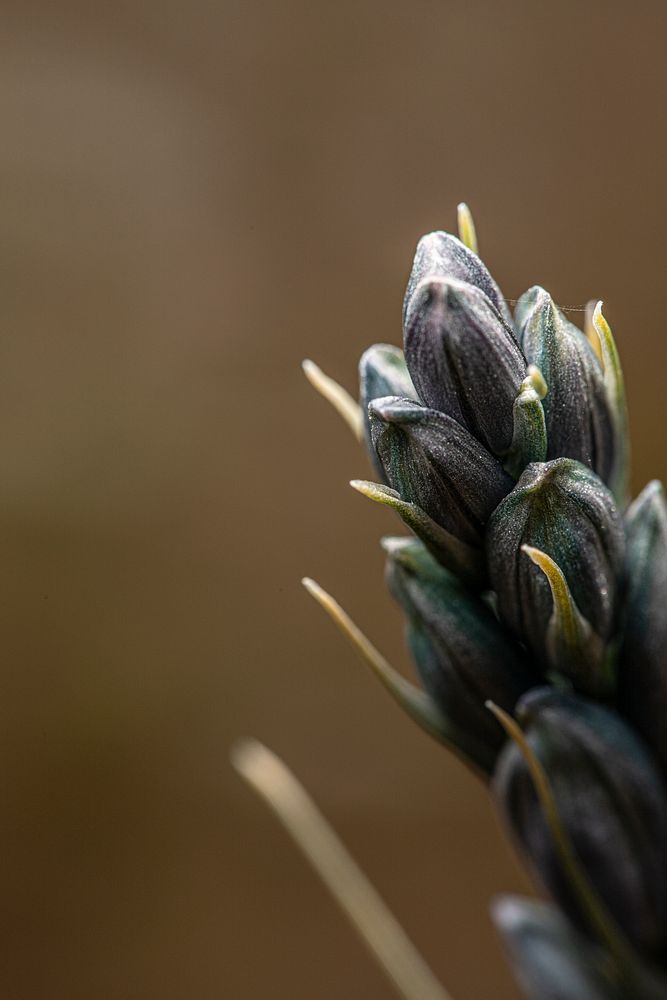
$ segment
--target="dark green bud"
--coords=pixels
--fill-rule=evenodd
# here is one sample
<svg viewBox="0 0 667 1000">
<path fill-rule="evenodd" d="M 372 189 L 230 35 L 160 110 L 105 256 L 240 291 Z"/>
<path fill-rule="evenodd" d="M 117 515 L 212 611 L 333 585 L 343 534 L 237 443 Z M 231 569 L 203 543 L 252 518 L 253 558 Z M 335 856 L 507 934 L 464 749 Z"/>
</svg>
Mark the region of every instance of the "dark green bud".
<svg viewBox="0 0 667 1000">
<path fill-rule="evenodd" d="M 521 722 L 529 745 L 548 776 L 561 825 L 592 888 L 621 932 L 643 953 L 656 956 L 664 946 L 667 935 L 667 869 L 663 852 L 667 834 L 667 804 L 660 775 L 640 740 L 615 712 L 572 694 L 563 694 L 552 688 L 538 688 L 525 695 L 517 706 L 517 717 Z M 565 871 L 522 752 L 513 742 L 501 754 L 494 779 L 494 791 L 509 825 L 533 863 L 534 868 L 559 905 L 586 933 L 593 933 L 576 892 Z"/>
<path fill-rule="evenodd" d="M 463 427 L 451 417 L 411 400 L 394 397 L 373 400 L 369 407 L 372 441 L 387 480 L 403 499 L 416 504 L 447 531 L 469 544 L 482 547 L 485 525 L 493 510 L 512 487 L 512 482 L 496 459 Z"/>
<path fill-rule="evenodd" d="M 403 316 L 405 320 L 413 293 L 421 282 L 432 277 L 458 280 L 475 286 L 483 292 L 511 328 L 512 322 L 511 315 L 499 288 L 481 259 L 458 238 L 448 232 L 436 231 L 422 236 L 417 246 L 412 269 L 404 299 Z"/>
<path fill-rule="evenodd" d="M 548 391 L 543 403 L 547 432 L 547 458 L 569 457 L 578 460 L 593 470 L 608 485 L 614 464 L 615 442 L 614 425 L 601 366 L 589 341 L 579 329 L 567 320 L 544 289 L 535 286 L 523 295 L 517 306 L 515 317 L 519 340 L 526 359 L 540 370 L 548 386 Z"/>
<path fill-rule="evenodd" d="M 572 459 L 559 459 L 551 462 L 530 464 L 511 493 L 501 502 L 488 523 L 486 544 L 490 578 L 497 595 L 500 617 L 528 644 L 535 655 L 569 676 L 580 689 L 590 692 L 608 693 L 609 685 L 609 644 L 617 628 L 618 583 L 623 572 L 624 538 L 620 519 L 611 493 L 591 470 Z"/>
<path fill-rule="evenodd" d="M 626 571 L 627 581 L 625 629 L 619 669 L 619 706 L 642 734 L 667 774 L 667 507 L 662 485 L 655 481 L 648 485 L 628 510 L 625 521 L 627 545 Z"/>
<path fill-rule="evenodd" d="M 416 287 L 410 299 L 404 330 L 406 362 L 419 397 L 425 404 L 447 414 L 465 427 L 496 456 L 504 457 L 511 448 L 514 435 L 513 407 L 527 374 L 526 362 L 513 334 L 485 293 L 477 287 L 451 278 L 429 277 Z"/>
<path fill-rule="evenodd" d="M 527 1000 L 625 1000 L 626 995 L 614 979 L 606 956 L 601 950 L 576 931 L 554 906 L 540 901 L 515 897 L 503 897 L 495 901 L 492 910 L 493 920 L 504 939 L 515 975 Z M 649 1000 L 648 993 L 645 999 L 637 996 L 636 1000 Z"/>
<path fill-rule="evenodd" d="M 521 648 L 503 628 L 485 602 L 462 585 L 459 580 L 437 563 L 418 540 L 406 538 L 390 538 L 383 541 L 387 556 L 387 581 L 390 591 L 406 613 L 408 642 L 424 687 L 451 724 L 460 750 L 486 772 L 490 771 L 503 741 L 503 735 L 493 717 L 484 706 L 488 698 L 511 712 L 520 696 L 539 680 Z"/>
<path fill-rule="evenodd" d="M 360 404 L 363 416 L 365 440 L 372 460 L 380 476 L 384 477 L 383 470 L 371 441 L 370 426 L 368 408 L 371 401 L 385 396 L 397 396 L 412 399 L 418 399 L 406 365 L 403 351 L 396 346 L 384 344 L 376 344 L 366 350 L 360 359 L 359 368 L 360 392 Z"/>
</svg>

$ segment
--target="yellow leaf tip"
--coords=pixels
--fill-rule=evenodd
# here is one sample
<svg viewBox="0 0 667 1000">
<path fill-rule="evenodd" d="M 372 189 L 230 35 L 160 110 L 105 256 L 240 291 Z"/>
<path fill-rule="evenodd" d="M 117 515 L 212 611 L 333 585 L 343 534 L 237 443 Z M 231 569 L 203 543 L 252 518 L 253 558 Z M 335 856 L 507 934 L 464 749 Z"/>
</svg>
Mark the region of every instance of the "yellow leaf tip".
<svg viewBox="0 0 667 1000">
<path fill-rule="evenodd" d="M 592 322 L 595 327 L 604 330 L 608 330 L 609 326 L 603 312 L 603 300 L 597 300 L 592 313 Z"/>
<path fill-rule="evenodd" d="M 355 479 L 350 481 L 350 486 L 356 491 L 367 498 L 374 499 L 378 499 L 382 494 L 382 490 L 378 488 L 378 485 L 370 481 L 360 480 Z"/>
<path fill-rule="evenodd" d="M 536 562 L 538 556 L 542 555 L 541 550 L 527 544 L 521 544 L 521 551 L 529 556 L 533 562 Z"/>
<path fill-rule="evenodd" d="M 473 218 L 469 207 L 466 202 L 460 202 L 457 207 L 457 220 L 460 240 L 471 250 L 476 254 L 478 251 L 478 247 L 475 227 Z"/>
</svg>

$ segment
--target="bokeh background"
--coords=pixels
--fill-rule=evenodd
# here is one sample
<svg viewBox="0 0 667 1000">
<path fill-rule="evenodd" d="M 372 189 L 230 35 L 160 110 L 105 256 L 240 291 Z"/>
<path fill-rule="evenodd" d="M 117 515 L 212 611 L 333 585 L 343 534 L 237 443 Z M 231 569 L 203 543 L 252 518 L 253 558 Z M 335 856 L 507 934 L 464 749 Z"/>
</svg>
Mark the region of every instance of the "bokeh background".
<svg viewBox="0 0 667 1000">
<path fill-rule="evenodd" d="M 422 231 L 455 225 L 455 203 L 464 198 L 474 209 L 482 253 L 509 298 L 540 281 L 566 307 L 602 296 L 624 358 L 632 420 L 635 487 L 666 472 L 663 287 L 665 226 L 664 3 L 411 0 L 282 0 L 118 0 L 114 3 L 3 1 L 0 71 L 0 350 L 1 642 L 0 991 L 6 999 L 193 1000 L 386 998 L 389 987 L 275 821 L 229 768 L 232 740 L 252 733 L 277 750 L 300 775 L 457 1000 L 517 996 L 487 915 L 488 899 L 501 891 L 529 891 L 481 786 L 401 716 L 298 584 L 306 572 L 335 593 L 385 652 L 406 670 L 399 619 L 383 591 L 378 538 L 398 524 L 346 486 L 368 469 L 349 433 L 299 373 L 307 355 L 352 389 L 360 350 L 375 340 L 400 341 L 400 302 L 414 246 Z"/>
</svg>

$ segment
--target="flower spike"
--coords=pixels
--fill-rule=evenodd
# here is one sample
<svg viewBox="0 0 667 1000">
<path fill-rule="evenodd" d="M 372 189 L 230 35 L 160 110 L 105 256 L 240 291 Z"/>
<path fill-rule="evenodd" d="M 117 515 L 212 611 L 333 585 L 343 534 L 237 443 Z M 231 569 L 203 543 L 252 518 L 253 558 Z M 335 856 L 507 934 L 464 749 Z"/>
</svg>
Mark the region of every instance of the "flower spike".
<svg viewBox="0 0 667 1000">
<path fill-rule="evenodd" d="M 311 583 L 309 587 L 404 708 L 429 732 L 476 764 L 495 792 L 496 802 L 534 874 L 556 905 L 509 900 L 495 910 L 526 1000 L 666 1000 L 667 988 L 667 504 L 661 485 L 653 481 L 628 508 L 629 453 L 626 399 L 618 352 L 600 302 L 588 304 L 581 330 L 543 287 L 534 284 L 517 302 L 514 314 L 478 253 L 475 225 L 466 203 L 458 204 L 458 236 L 436 230 L 419 239 L 403 303 L 403 349 L 376 343 L 359 364 L 362 417 L 353 409 L 357 435 L 361 424 L 379 482 L 352 481 L 356 491 L 394 510 L 415 536 L 384 539 L 386 585 L 404 613 L 406 639 L 423 691 L 396 673 L 329 596 Z"/>
</svg>

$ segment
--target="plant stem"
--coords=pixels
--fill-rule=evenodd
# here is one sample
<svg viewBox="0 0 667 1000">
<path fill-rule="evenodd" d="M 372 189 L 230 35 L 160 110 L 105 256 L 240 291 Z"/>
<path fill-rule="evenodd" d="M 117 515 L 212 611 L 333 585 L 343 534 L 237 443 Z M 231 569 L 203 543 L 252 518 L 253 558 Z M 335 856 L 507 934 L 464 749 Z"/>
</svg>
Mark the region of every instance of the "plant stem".
<svg viewBox="0 0 667 1000">
<path fill-rule="evenodd" d="M 352 858 L 345 847 L 303 787 L 282 761 L 271 751 L 256 740 L 247 740 L 234 745 L 231 756 L 234 768 L 273 810 L 312 865 L 404 1000 L 451 1000 L 374 887 Z"/>
</svg>

